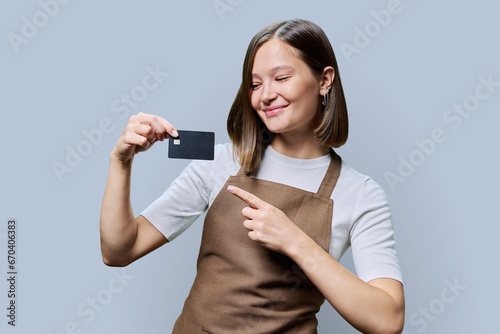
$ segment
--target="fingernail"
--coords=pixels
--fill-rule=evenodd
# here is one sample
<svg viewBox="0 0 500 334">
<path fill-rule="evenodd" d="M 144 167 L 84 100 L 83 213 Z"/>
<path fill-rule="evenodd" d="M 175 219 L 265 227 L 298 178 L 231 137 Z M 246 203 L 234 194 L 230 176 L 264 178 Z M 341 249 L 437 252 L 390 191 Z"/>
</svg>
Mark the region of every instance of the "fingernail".
<svg viewBox="0 0 500 334">
<path fill-rule="evenodd" d="M 173 130 L 172 133 L 174 137 L 178 137 L 178 132 L 175 130 Z"/>
<path fill-rule="evenodd" d="M 227 189 L 229 192 L 233 192 L 234 191 L 234 187 L 230 185 L 227 187 Z"/>
</svg>

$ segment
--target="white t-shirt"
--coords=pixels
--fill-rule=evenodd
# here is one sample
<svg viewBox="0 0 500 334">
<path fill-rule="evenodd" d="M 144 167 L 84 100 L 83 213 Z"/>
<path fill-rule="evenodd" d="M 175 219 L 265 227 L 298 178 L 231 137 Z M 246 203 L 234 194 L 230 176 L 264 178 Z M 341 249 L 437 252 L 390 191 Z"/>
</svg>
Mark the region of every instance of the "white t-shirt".
<svg viewBox="0 0 500 334">
<path fill-rule="evenodd" d="M 358 277 L 367 282 L 376 278 L 391 278 L 403 282 L 397 258 L 390 210 L 386 196 L 382 188 L 369 177 L 358 172 L 342 160 L 340 175 L 331 196 L 334 202 L 331 235 L 329 253 L 338 261 L 348 248 L 352 247 L 353 260 Z M 230 175 L 235 175 L 241 166 L 233 160 L 232 144 L 217 144 L 213 161 L 193 160 L 162 195 L 141 213 L 148 220 L 171 242 L 191 225 L 210 206 Z M 285 156 L 276 151 L 269 145 L 263 155 L 260 167 L 255 173 L 254 177 L 284 184 L 312 192 L 317 192 L 330 163 L 330 155 L 312 159 L 297 159 Z"/>
</svg>

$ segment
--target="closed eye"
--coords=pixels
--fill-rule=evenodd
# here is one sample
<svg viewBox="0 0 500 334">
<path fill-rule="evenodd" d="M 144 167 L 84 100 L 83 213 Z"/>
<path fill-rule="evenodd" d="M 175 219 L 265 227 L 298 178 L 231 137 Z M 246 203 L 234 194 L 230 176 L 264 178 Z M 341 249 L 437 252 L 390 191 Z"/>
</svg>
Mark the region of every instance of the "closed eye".
<svg viewBox="0 0 500 334">
<path fill-rule="evenodd" d="M 276 81 L 282 82 L 285 81 L 291 77 L 292 76 L 282 76 L 284 77 L 280 77 L 276 78 Z M 251 84 L 250 88 L 253 90 L 257 89 L 262 85 L 259 83 L 254 83 L 252 84 Z"/>
</svg>

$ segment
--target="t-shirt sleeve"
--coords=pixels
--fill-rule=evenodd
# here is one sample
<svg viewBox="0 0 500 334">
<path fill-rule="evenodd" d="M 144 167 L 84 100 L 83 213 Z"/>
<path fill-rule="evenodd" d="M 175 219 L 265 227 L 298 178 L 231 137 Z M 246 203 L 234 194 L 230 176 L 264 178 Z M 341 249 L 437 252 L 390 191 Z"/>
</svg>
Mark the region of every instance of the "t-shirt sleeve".
<svg viewBox="0 0 500 334">
<path fill-rule="evenodd" d="M 355 215 L 355 221 L 350 232 L 351 244 L 354 263 L 358 277 L 367 282 L 376 278 L 391 278 L 403 282 L 395 248 L 395 241 L 390 209 L 385 192 L 375 181 L 369 179 L 364 182 L 362 194 L 359 200 Z"/>
<path fill-rule="evenodd" d="M 210 177 L 213 161 L 195 160 L 188 165 L 161 196 L 147 207 L 141 214 L 157 228 L 170 242 L 187 229 L 207 209 L 209 194 L 206 185 L 207 179 Z"/>
</svg>

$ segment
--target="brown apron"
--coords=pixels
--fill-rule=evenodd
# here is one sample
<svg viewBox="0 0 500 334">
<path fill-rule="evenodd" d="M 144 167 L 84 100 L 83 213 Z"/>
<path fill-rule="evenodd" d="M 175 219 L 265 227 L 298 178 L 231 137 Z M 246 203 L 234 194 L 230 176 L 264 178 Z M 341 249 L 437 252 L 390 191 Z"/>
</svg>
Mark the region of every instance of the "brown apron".
<svg viewBox="0 0 500 334">
<path fill-rule="evenodd" d="M 174 334 L 209 333 L 213 334 L 232 333 L 266 334 L 273 333 L 317 333 L 317 323 L 316 314 L 324 301 L 324 297 L 302 271 L 289 257 L 267 249 L 248 237 L 248 231 L 243 225 L 244 218 L 241 212 L 248 204 L 226 190 L 228 184 L 242 188 L 283 211 L 286 216 L 328 252 L 332 225 L 333 201 L 330 197 L 338 178 L 341 166 L 341 158 L 331 149 L 332 159 L 317 194 L 281 184 L 249 177 L 240 169 L 236 176 L 230 176 L 208 211 L 205 219 L 197 267 L 197 275 L 182 312 L 176 322 L 173 330 Z"/>
</svg>

